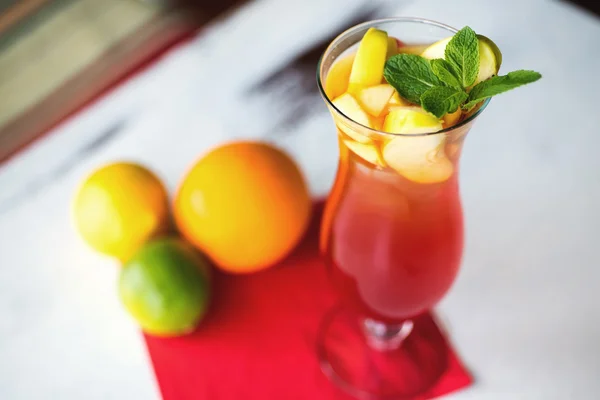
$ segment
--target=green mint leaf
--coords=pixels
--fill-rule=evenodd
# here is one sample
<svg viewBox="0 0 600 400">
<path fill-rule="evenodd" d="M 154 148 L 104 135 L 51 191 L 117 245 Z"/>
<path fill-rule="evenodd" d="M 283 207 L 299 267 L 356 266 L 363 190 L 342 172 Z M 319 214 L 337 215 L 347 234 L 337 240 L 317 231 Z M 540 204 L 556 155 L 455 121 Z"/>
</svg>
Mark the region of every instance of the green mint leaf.
<svg viewBox="0 0 600 400">
<path fill-rule="evenodd" d="M 509 73 L 503 76 L 494 76 L 474 86 L 469 93 L 468 101 L 462 108 L 468 111 L 471 109 L 481 101 L 485 99 L 513 89 L 526 84 L 534 82 L 541 78 L 541 74 L 537 72 L 528 70 L 518 70 Z"/>
<path fill-rule="evenodd" d="M 445 86 L 439 86 L 428 89 L 421 97 L 421 105 L 423 109 L 433 114 L 437 117 L 440 118 L 447 113 L 455 112 L 458 108 L 467 98 L 468 94 L 461 89 Z"/>
<path fill-rule="evenodd" d="M 387 82 L 396 89 L 401 96 L 413 103 L 419 104 L 421 95 L 430 88 L 442 85 L 437 77 L 433 72 L 429 61 L 419 56 L 410 54 L 399 54 L 392 57 L 386 62 L 384 70 L 384 76 Z"/>
<path fill-rule="evenodd" d="M 434 59 L 430 61 L 434 73 L 440 81 L 448 86 L 463 90 L 462 87 L 450 63 L 443 59 Z"/>
<path fill-rule="evenodd" d="M 465 27 L 456 33 L 448 43 L 445 49 L 445 58 L 457 73 L 460 82 L 463 88 L 471 86 L 476 80 L 479 70 L 479 45 L 476 33 L 469 27 Z"/>
</svg>

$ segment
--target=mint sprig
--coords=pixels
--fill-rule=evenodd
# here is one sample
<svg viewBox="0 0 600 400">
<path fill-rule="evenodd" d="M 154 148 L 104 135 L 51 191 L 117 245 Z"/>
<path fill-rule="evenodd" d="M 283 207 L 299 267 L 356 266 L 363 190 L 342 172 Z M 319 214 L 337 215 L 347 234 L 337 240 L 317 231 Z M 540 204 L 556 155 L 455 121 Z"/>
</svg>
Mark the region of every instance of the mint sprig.
<svg viewBox="0 0 600 400">
<path fill-rule="evenodd" d="M 469 96 L 463 90 L 447 86 L 438 86 L 429 89 L 422 95 L 420 100 L 423 108 L 427 111 L 439 117 L 447 113 L 454 113 Z"/>
<path fill-rule="evenodd" d="M 518 70 L 509 73 L 504 76 L 495 76 L 485 81 L 481 82 L 471 89 L 467 100 L 468 102 L 461 107 L 468 112 L 481 101 L 496 95 L 529 83 L 535 82 L 541 78 L 541 74 L 535 71 L 525 70 Z"/>
<path fill-rule="evenodd" d="M 384 70 L 384 77 L 404 98 L 413 103 L 419 103 L 421 95 L 431 88 L 442 85 L 438 77 L 434 74 L 429 61 L 422 57 L 410 54 L 400 54 L 392 57 L 386 62 Z"/>
<path fill-rule="evenodd" d="M 449 113 L 455 112 L 459 107 L 463 110 L 469 111 L 483 100 L 523 85 L 537 81 L 542 77 L 538 72 L 526 70 L 513 71 L 503 76 L 494 76 L 473 86 L 478 76 L 480 64 L 479 43 L 476 33 L 470 27 L 465 27 L 456 33 L 447 44 L 444 51 L 444 59 L 428 60 L 420 56 L 408 54 L 398 54 L 387 60 L 384 70 L 384 76 L 387 82 L 395 88 L 402 97 L 411 102 L 420 105 L 425 110 L 440 118 Z"/>
<path fill-rule="evenodd" d="M 444 59 L 434 59 L 430 61 L 434 73 L 440 81 L 448 86 L 453 87 L 459 89 L 463 89 L 462 85 L 458 80 L 456 72 L 454 72 L 452 65 Z"/>
<path fill-rule="evenodd" d="M 465 27 L 455 34 L 448 43 L 445 49 L 445 59 L 453 68 L 463 88 L 468 87 L 474 83 L 477 77 L 479 70 L 479 45 L 476 33 L 469 27 Z"/>
</svg>

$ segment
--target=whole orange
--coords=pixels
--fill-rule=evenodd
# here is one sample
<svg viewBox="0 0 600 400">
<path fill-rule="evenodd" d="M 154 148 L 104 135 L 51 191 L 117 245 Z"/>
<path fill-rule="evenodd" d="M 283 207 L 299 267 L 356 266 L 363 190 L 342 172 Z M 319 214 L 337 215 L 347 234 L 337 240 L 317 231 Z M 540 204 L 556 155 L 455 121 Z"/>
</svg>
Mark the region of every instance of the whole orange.
<svg viewBox="0 0 600 400">
<path fill-rule="evenodd" d="M 208 153 L 195 163 L 180 184 L 174 203 L 174 217 L 181 234 L 189 241 L 210 257 L 220 269 L 233 273 L 249 273 L 269 267 L 284 258 L 300 240 L 308 224 L 311 211 L 311 200 L 305 180 L 297 165 L 286 153 L 266 143 L 247 141 L 236 141 L 219 146 Z"/>
</svg>

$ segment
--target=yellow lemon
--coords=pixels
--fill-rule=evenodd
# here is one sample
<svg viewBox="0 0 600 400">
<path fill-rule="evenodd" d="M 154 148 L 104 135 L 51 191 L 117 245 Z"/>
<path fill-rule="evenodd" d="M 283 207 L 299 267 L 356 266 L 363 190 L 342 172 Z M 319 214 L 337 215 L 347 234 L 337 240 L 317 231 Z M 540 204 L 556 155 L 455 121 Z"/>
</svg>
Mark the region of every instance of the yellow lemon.
<svg viewBox="0 0 600 400">
<path fill-rule="evenodd" d="M 125 162 L 118 162 L 106 165 L 94 171 L 81 185 L 75 195 L 72 207 L 74 223 L 79 233 L 90 246 L 100 252 L 126 261 L 137 249 L 149 239 L 169 232 L 169 210 L 166 190 L 156 175 L 141 165 Z"/>
</svg>

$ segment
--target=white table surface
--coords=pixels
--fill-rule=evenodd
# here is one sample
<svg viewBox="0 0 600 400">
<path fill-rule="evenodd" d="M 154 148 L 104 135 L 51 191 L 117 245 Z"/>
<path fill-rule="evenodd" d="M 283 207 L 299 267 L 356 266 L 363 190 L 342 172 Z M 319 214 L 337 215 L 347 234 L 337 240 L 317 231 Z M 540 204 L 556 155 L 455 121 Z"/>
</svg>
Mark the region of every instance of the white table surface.
<svg viewBox="0 0 600 400">
<path fill-rule="evenodd" d="M 600 176 L 598 98 L 600 91 L 600 20 L 564 3 L 544 1 L 390 1 L 378 7 L 388 16 L 409 15 L 435 19 L 457 27 L 468 25 L 497 41 L 504 53 L 503 71 L 525 68 L 543 72 L 542 81 L 495 98 L 475 126 L 466 143 L 461 171 L 466 223 L 466 254 L 459 279 L 439 309 L 457 349 L 476 377 L 475 386 L 447 397 L 459 400 L 523 399 L 532 400 L 598 399 L 600 395 Z M 120 305 L 116 293 L 117 266 L 90 250 L 75 235 L 69 219 L 69 203 L 77 184 L 89 170 L 108 160 L 131 159 L 145 163 L 162 177 L 172 192 L 187 166 L 210 146 L 232 138 L 265 137 L 275 102 L 266 95 L 248 96 L 247 87 L 287 62 L 296 53 L 324 35 L 334 33 L 340 24 L 366 2 L 355 0 L 285 2 L 277 0 L 252 3 L 185 46 L 177 48 L 145 72 L 115 90 L 1 167 L 0 173 L 0 399 L 156 399 L 160 397 L 142 339 L 136 327 Z M 336 142 L 333 127 L 324 105 L 316 101 L 315 112 L 307 120 L 268 138 L 291 152 L 305 171 L 315 196 L 327 193 L 335 173 Z"/>
</svg>

